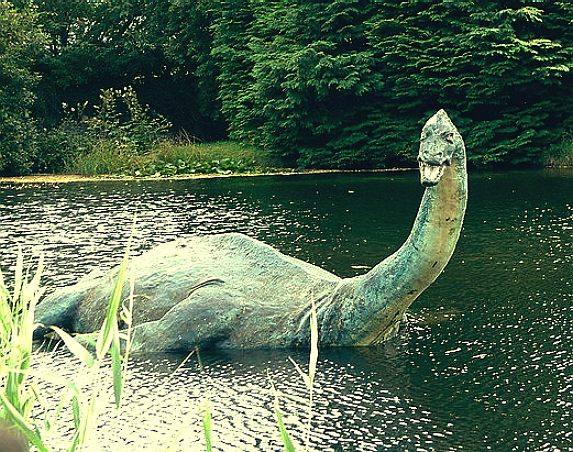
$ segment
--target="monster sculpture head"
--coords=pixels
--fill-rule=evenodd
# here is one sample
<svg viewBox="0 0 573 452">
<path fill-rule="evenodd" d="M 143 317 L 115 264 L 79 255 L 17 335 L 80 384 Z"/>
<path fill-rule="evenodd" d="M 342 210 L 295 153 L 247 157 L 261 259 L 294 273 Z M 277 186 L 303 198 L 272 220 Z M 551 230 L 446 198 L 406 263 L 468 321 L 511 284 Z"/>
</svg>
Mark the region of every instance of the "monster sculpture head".
<svg viewBox="0 0 573 452">
<path fill-rule="evenodd" d="M 420 180 L 422 185 L 427 187 L 436 185 L 440 180 L 444 173 L 445 168 L 451 165 L 453 156 L 456 151 L 464 146 L 462 138 L 457 129 L 453 124 L 445 111 L 441 109 L 428 120 L 424 126 L 421 133 L 418 159 L 420 170 Z"/>
</svg>

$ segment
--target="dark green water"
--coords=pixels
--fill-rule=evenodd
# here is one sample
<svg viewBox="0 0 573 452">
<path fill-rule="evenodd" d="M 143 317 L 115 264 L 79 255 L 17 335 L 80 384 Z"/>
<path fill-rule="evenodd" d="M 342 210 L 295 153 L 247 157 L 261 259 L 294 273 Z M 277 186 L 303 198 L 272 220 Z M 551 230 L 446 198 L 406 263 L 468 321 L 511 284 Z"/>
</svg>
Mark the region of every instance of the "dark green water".
<svg viewBox="0 0 573 452">
<path fill-rule="evenodd" d="M 470 178 L 470 199 L 464 230 L 456 253 L 440 279 L 413 304 L 409 323 L 395 340 L 380 348 L 321 350 L 315 402 L 312 443 L 317 450 L 573 450 L 573 174 L 572 170 L 474 175 Z M 88 183 L 20 188 L 0 186 L 0 256 L 3 270 L 9 274 L 17 243 L 27 252 L 43 250 L 47 258 L 46 284 L 50 287 L 65 285 L 95 268 L 119 262 L 135 211 L 137 215 L 136 253 L 177 236 L 238 230 L 272 244 L 284 252 L 320 265 L 342 276 L 356 275 L 394 251 L 408 235 L 422 194 L 415 173 L 242 178 L 216 180 Z M 135 360 L 121 425 L 103 415 L 98 433 L 102 450 L 159 450 L 156 445 L 181 440 L 178 450 L 190 450 L 201 445 L 201 412 L 206 395 L 213 410 L 215 443 L 219 450 L 280 450 L 272 412 L 273 396 L 269 392 L 269 374 L 285 395 L 305 397 L 304 385 L 287 359 L 290 355 L 303 364 L 307 359 L 304 353 L 257 351 L 202 355 L 204 370 L 198 370 L 194 360 L 171 376 L 181 357 L 155 356 Z M 282 405 L 288 426 L 299 441 L 305 418 L 304 402 L 285 398 Z M 71 373 L 74 364 L 63 358 L 42 365 Z"/>
</svg>

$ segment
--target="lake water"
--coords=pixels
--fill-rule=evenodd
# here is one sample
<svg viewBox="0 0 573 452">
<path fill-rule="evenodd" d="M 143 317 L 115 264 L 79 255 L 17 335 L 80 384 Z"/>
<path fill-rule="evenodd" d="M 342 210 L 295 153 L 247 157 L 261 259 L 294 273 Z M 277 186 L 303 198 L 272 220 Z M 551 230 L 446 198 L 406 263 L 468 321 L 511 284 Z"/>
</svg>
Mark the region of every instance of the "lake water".
<svg viewBox="0 0 573 452">
<path fill-rule="evenodd" d="M 313 410 L 311 445 L 316 450 L 493 450 L 573 450 L 573 170 L 471 175 L 468 213 L 457 251 L 442 276 L 412 306 L 408 323 L 397 337 L 382 347 L 321 350 Z M 346 174 L 192 180 L 79 183 L 27 187 L 0 185 L 0 263 L 5 274 L 10 275 L 18 243 L 28 255 L 42 250 L 46 256 L 45 284 L 50 288 L 67 285 L 95 268 L 114 265 L 120 261 L 135 213 L 137 217 L 134 249 L 136 254 L 173 238 L 193 234 L 240 231 L 271 244 L 282 251 L 321 266 L 342 276 L 358 275 L 394 251 L 408 235 L 422 192 L 415 172 L 398 173 Z M 304 365 L 308 356 L 300 351 L 229 351 L 222 353 L 202 353 L 200 367 L 195 358 L 177 369 L 183 357 L 166 354 L 134 358 L 122 412 L 104 406 L 96 441 L 90 450 L 203 450 L 201 419 L 207 398 L 212 413 L 215 450 L 281 450 L 274 414 L 270 379 L 282 394 L 281 405 L 287 426 L 296 440 L 303 443 L 306 418 L 306 390 L 288 357 Z M 73 374 L 77 369 L 74 361 L 62 354 L 39 354 L 39 371 Z M 53 444 L 63 444 L 67 433 L 64 427 L 53 433 Z"/>
</svg>

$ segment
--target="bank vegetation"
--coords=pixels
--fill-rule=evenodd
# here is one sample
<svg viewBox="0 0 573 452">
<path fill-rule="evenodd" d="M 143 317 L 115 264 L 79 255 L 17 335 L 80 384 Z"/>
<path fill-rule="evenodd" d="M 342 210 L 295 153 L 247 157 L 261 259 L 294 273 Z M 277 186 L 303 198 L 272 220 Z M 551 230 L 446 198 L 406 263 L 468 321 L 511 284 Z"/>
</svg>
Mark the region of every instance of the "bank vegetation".
<svg viewBox="0 0 573 452">
<path fill-rule="evenodd" d="M 469 159 L 473 167 L 524 166 L 571 163 L 573 144 L 573 7 L 569 1 L 440 1 L 379 2 L 372 0 L 295 2 L 291 1 L 135 0 L 128 2 L 120 0 L 0 0 L 0 173 L 5 175 L 48 172 L 121 173 L 246 171 L 258 166 L 313 168 L 380 168 L 414 163 L 418 130 L 426 117 L 439 108 L 446 108 L 466 139 Z M 214 146 L 212 156 L 196 145 L 230 140 L 235 144 L 220 158 L 221 145 Z"/>
</svg>

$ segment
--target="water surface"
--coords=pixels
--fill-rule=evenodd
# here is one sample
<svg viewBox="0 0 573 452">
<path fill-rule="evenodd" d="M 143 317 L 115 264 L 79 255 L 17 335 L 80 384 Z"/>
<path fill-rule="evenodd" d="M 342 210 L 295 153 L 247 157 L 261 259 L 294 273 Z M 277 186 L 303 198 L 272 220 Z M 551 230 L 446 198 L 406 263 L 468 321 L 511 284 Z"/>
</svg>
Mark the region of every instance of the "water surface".
<svg viewBox="0 0 573 452">
<path fill-rule="evenodd" d="M 375 348 L 321 350 L 313 419 L 312 445 L 320 450 L 573 450 L 573 284 L 573 171 L 542 171 L 473 175 L 470 179 L 470 199 L 465 225 L 457 251 L 440 279 L 411 306 L 409 324 L 388 344 Z M 422 194 L 415 172 L 388 174 L 352 174 L 173 181 L 75 183 L 28 187 L 0 186 L 0 262 L 5 273 L 10 273 L 18 243 L 28 254 L 42 250 L 47 257 L 45 283 L 51 288 L 68 284 L 96 268 L 118 263 L 136 213 L 135 253 L 140 253 L 154 245 L 183 235 L 238 231 L 272 244 L 282 251 L 321 266 L 341 276 L 352 276 L 365 271 L 397 248 L 407 236 Z M 124 410 L 120 414 L 104 411 L 98 433 L 100 450 L 157 450 L 176 443 L 175 450 L 194 450 L 202 445 L 201 421 L 206 397 L 213 412 L 215 444 L 219 450 L 281 450 L 274 420 L 269 375 L 284 395 L 280 402 L 288 426 L 297 440 L 303 441 L 305 387 L 287 357 L 304 364 L 307 354 L 294 351 L 253 351 L 202 354 L 202 368 L 194 359 L 175 372 L 182 357 L 167 355 L 142 357 L 134 361 Z M 73 374 L 76 365 L 68 357 L 43 355 L 40 368 Z M 56 433 L 53 441 L 65 440 L 65 429 Z"/>
</svg>

